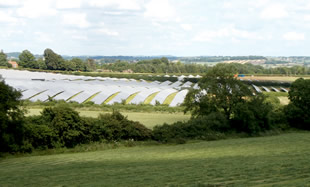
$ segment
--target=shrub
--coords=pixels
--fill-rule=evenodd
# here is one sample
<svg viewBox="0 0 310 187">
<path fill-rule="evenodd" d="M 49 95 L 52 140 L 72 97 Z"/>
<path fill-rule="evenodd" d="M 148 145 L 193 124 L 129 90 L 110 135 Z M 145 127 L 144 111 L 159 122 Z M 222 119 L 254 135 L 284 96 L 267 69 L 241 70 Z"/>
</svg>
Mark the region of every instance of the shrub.
<svg viewBox="0 0 310 187">
<path fill-rule="evenodd" d="M 161 126 L 155 126 L 153 130 L 153 135 L 155 140 L 166 143 L 166 142 L 170 142 L 181 143 L 185 141 L 183 140 L 190 139 L 195 139 L 212 140 L 224 138 L 224 133 L 228 131 L 229 128 L 228 123 L 223 113 L 212 113 L 206 116 L 202 116 L 192 119 L 187 122 L 177 122 L 171 125 L 165 124 Z"/>
<path fill-rule="evenodd" d="M 152 134 L 151 130 L 147 128 L 138 122 L 135 122 L 127 119 L 127 118 L 117 111 L 113 111 L 113 113 L 112 114 L 108 114 L 100 115 L 96 123 L 96 127 L 101 137 L 110 141 L 113 140 L 126 140 L 130 139 L 139 140 L 146 140 L 151 138 Z"/>
<path fill-rule="evenodd" d="M 70 108 L 66 106 L 57 106 L 59 107 L 49 108 L 45 108 L 42 112 L 41 118 L 46 125 L 51 128 L 53 132 L 57 135 L 57 142 L 58 142 L 60 146 L 71 147 L 73 147 L 78 144 L 83 143 L 85 142 L 84 135 L 85 130 L 83 121 L 82 119 L 77 112 Z"/>
<path fill-rule="evenodd" d="M 235 108 L 231 122 L 232 124 L 232 128 L 238 131 L 239 132 L 245 132 L 251 134 L 257 134 L 260 132 L 265 131 L 271 129 L 272 125 L 272 122 L 270 117 L 273 109 L 272 105 L 268 102 L 265 102 L 265 98 L 262 94 L 257 96 L 253 97 L 248 101 L 243 103 L 238 103 Z"/>
<path fill-rule="evenodd" d="M 291 126 L 297 128 L 306 130 L 310 130 L 310 79 L 306 80 L 301 78 L 293 82 L 290 89 L 289 94 L 290 103 L 285 108 L 285 112 L 288 121 Z"/>
<path fill-rule="evenodd" d="M 24 121 L 24 111 L 21 109 L 22 103 L 20 100 L 21 96 L 20 92 L 9 86 L 4 82 L 0 75 L 0 152 L 14 152 L 25 151 L 23 145 L 24 141 L 23 137 L 24 131 L 23 127 Z"/>
</svg>

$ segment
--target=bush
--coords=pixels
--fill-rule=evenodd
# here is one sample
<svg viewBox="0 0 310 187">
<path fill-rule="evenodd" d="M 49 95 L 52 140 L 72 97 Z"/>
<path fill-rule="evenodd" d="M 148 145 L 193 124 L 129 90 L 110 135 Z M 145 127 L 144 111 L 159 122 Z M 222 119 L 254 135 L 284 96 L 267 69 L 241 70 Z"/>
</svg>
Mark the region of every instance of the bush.
<svg viewBox="0 0 310 187">
<path fill-rule="evenodd" d="M 22 109 L 22 102 L 20 101 L 21 93 L 13 88 L 9 86 L 3 81 L 0 75 L 0 152 L 20 152 L 27 151 L 28 148 L 24 146 L 24 137 L 23 139 L 24 131 L 23 127 L 24 121 L 24 112 Z"/>
<path fill-rule="evenodd" d="M 155 126 L 153 130 L 153 135 L 155 140 L 166 143 L 167 142 L 181 143 L 188 139 L 195 139 L 210 140 L 221 139 L 225 137 L 224 133 L 229 131 L 228 122 L 223 114 L 219 113 L 210 113 L 212 114 L 191 119 L 187 122 L 177 122 L 171 125 L 165 124 L 161 126 Z"/>
<path fill-rule="evenodd" d="M 290 103 L 285 108 L 285 113 L 287 117 L 287 119 L 289 123 L 292 127 L 306 130 L 310 130 L 310 81 L 308 78 L 307 80 L 300 78 L 293 82 L 290 89 L 289 94 Z"/>
<path fill-rule="evenodd" d="M 262 94 L 257 96 L 253 97 L 249 101 L 242 103 L 238 103 L 235 108 L 231 122 L 232 124 L 232 128 L 236 130 L 238 131 L 236 132 L 245 132 L 249 134 L 257 134 L 264 131 L 268 130 L 272 128 L 271 113 L 273 109 L 272 104 L 268 103 L 270 102 L 265 102 L 265 98 Z"/>
<path fill-rule="evenodd" d="M 97 130 L 102 138 L 103 138 L 110 141 L 113 140 L 126 140 L 130 139 L 137 140 L 146 140 L 151 138 L 152 134 L 151 130 L 147 128 L 138 122 L 136 122 L 129 120 L 124 116 L 120 113 L 114 110 L 112 114 L 108 114 L 100 115 L 97 120 L 96 125 Z"/>
</svg>

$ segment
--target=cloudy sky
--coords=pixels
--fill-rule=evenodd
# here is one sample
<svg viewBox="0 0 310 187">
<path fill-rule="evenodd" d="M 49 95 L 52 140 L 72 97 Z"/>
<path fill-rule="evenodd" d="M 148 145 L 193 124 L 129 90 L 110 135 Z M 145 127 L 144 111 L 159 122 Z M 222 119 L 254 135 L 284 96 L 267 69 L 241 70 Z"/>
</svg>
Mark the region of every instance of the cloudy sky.
<svg viewBox="0 0 310 187">
<path fill-rule="evenodd" d="M 309 56 L 310 48 L 310 0 L 304 0 L 0 0 L 0 48 L 7 52 L 21 51 L 27 49 L 36 54 L 42 54 L 45 48 L 50 48 L 61 55 L 169 55 L 186 56 L 209 55 L 248 55 L 283 56 L 302 55 Z"/>
</svg>

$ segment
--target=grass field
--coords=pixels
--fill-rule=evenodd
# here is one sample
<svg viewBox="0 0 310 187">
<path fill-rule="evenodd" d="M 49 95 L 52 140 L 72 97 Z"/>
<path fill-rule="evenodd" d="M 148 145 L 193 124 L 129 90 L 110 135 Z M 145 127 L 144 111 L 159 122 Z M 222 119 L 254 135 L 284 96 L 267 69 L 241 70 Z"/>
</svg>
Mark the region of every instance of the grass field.
<svg viewBox="0 0 310 187">
<path fill-rule="evenodd" d="M 185 115 L 182 113 L 170 113 L 154 112 L 150 113 L 136 112 L 120 112 L 124 115 L 129 117 L 127 118 L 134 121 L 138 121 L 145 125 L 145 126 L 149 128 L 153 128 L 156 125 L 161 125 L 164 123 L 171 124 L 178 121 L 184 121 L 189 120 L 190 116 L 189 114 Z M 92 117 L 96 117 L 101 113 L 106 113 L 102 111 L 93 111 L 81 110 L 77 110 L 80 114 L 81 116 Z M 29 115 L 39 115 L 42 110 L 42 109 L 35 108 L 31 108 L 27 110 L 30 111 L 26 114 Z"/>
<path fill-rule="evenodd" d="M 310 133 L 300 132 L 267 137 L 236 139 L 206 142 L 200 142 L 177 145 L 163 145 L 128 147 L 92 152 L 38 156 L 0 159 L 0 186 L 205 186 L 310 186 Z"/>
<path fill-rule="evenodd" d="M 260 76 L 262 75 L 256 76 L 254 75 L 253 77 L 251 76 L 240 77 L 245 80 L 249 79 L 252 80 L 270 81 L 277 81 L 292 82 L 302 77 L 294 76 L 267 76 L 269 75 L 265 76 Z M 307 79 L 309 79 L 310 78 L 309 76 L 305 76 L 302 78 Z"/>
</svg>

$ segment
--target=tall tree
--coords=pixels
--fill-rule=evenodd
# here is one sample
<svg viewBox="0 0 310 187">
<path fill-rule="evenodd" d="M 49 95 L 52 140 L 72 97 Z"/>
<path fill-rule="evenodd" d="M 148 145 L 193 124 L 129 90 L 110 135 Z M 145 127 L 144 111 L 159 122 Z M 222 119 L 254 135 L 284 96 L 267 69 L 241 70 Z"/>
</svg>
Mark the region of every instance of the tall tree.
<svg viewBox="0 0 310 187">
<path fill-rule="evenodd" d="M 195 116 L 207 115 L 213 112 L 223 112 L 228 120 L 230 119 L 235 106 L 241 102 L 245 102 L 245 98 L 252 96 L 251 90 L 244 84 L 240 81 L 233 77 L 236 70 L 231 67 L 224 67 L 220 64 L 210 70 L 201 80 L 198 84 L 200 88 L 196 90 L 194 89 L 190 91 L 186 98 L 185 103 L 186 107 L 186 111 L 192 111 L 192 114 Z"/>
<path fill-rule="evenodd" d="M 7 60 L 7 56 L 1 49 L 0 54 L 0 66 L 7 66 L 8 61 Z"/>
<path fill-rule="evenodd" d="M 50 49 L 45 49 L 44 54 L 45 61 L 47 69 L 52 70 L 62 70 L 64 68 L 64 64 L 63 64 L 64 62 L 63 58 Z"/>
<path fill-rule="evenodd" d="M 20 107 L 21 103 L 20 99 L 22 94 L 9 86 L 2 80 L 0 80 L 0 152 L 13 152 L 20 151 L 20 148 L 23 142 L 23 124 L 24 114 Z"/>
<path fill-rule="evenodd" d="M 310 80 L 308 79 L 306 80 L 302 78 L 300 78 L 293 82 L 290 89 L 289 94 L 290 103 L 285 108 L 285 112 L 288 120 L 291 126 L 298 128 L 309 130 L 310 130 Z"/>
<path fill-rule="evenodd" d="M 30 51 L 26 50 L 24 50 L 19 56 L 20 65 L 23 67 L 25 67 L 37 69 L 39 68 L 39 66 L 34 56 Z"/>
<path fill-rule="evenodd" d="M 230 123 L 230 129 L 250 133 L 257 133 L 261 131 L 269 129 L 272 125 L 269 117 L 272 110 L 272 106 L 269 103 L 265 102 L 265 97 L 260 94 L 254 96 L 250 88 L 241 81 L 233 77 L 237 70 L 232 66 L 225 66 L 221 64 L 218 64 L 210 70 L 207 73 L 198 83 L 200 89 L 192 89 L 186 96 L 184 104 L 186 107 L 185 112 L 190 111 L 192 112 L 192 117 L 197 117 L 208 116 L 214 114 L 223 114 Z"/>
</svg>

